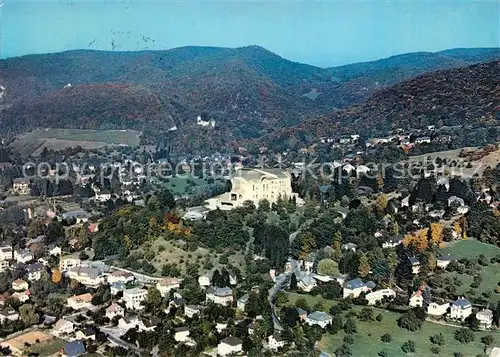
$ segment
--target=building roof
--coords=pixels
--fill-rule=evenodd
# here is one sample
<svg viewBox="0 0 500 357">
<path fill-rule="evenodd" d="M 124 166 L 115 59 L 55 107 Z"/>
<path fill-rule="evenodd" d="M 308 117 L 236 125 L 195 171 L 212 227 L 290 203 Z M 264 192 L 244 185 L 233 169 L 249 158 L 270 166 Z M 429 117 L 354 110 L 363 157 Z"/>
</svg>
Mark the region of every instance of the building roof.
<svg viewBox="0 0 500 357">
<path fill-rule="evenodd" d="M 361 279 L 357 278 L 352 280 L 351 280 L 346 283 L 346 288 L 352 290 L 366 286 L 365 285 L 365 284 Z"/>
<path fill-rule="evenodd" d="M 446 255 L 442 255 L 438 257 L 437 258 L 438 261 L 452 261 L 456 260 L 456 257 L 449 254 L 444 254 Z"/>
<path fill-rule="evenodd" d="M 80 331 L 86 336 L 91 336 L 95 335 L 95 332 L 93 328 L 91 327 L 86 327 Z"/>
<path fill-rule="evenodd" d="M 249 294 L 246 294 L 244 295 L 238 299 L 238 302 L 243 303 L 247 303 L 249 299 Z"/>
<path fill-rule="evenodd" d="M 179 279 L 170 277 L 162 279 L 157 283 L 161 286 L 162 286 L 169 287 L 167 286 L 177 285 L 180 283 Z"/>
<path fill-rule="evenodd" d="M 332 319 L 332 316 L 325 312 L 321 311 L 317 311 L 310 313 L 307 317 L 308 319 L 316 321 L 327 321 Z"/>
<path fill-rule="evenodd" d="M 29 273 L 35 272 L 42 271 L 45 269 L 43 265 L 44 264 L 38 263 L 32 263 L 34 264 L 30 264 L 26 265 L 25 270 Z"/>
<path fill-rule="evenodd" d="M 211 294 L 220 297 L 225 297 L 231 295 L 232 295 L 232 289 L 228 287 L 221 287 L 223 288 L 216 287 L 212 287 L 208 289 L 207 290 L 207 294 Z"/>
<path fill-rule="evenodd" d="M 460 298 L 453 302 L 453 305 L 458 307 L 461 309 L 465 309 L 471 307 L 473 307 L 472 306 L 471 302 L 463 297 L 460 297 Z"/>
<path fill-rule="evenodd" d="M 73 357 L 81 355 L 85 353 L 86 352 L 84 343 L 80 340 L 74 340 L 76 341 L 69 342 L 65 344 L 64 348 L 65 354 L 69 357 Z"/>
<path fill-rule="evenodd" d="M 485 309 L 480 311 L 476 314 L 477 317 L 477 315 L 486 317 L 491 318 L 493 317 L 493 312 L 489 309 Z"/>
<path fill-rule="evenodd" d="M 74 295 L 67 299 L 75 300 L 73 301 L 77 302 L 91 302 L 92 298 L 92 294 L 88 293 L 84 293 L 86 294 L 76 295 Z"/>
<path fill-rule="evenodd" d="M 232 346 L 237 346 L 242 344 L 243 342 L 242 340 L 236 337 L 231 336 L 222 340 L 221 343 L 223 343 Z"/>
<path fill-rule="evenodd" d="M 189 331 L 189 328 L 186 326 L 182 326 L 180 327 L 174 328 L 174 330 L 176 333 L 179 332 L 184 332 Z"/>
</svg>

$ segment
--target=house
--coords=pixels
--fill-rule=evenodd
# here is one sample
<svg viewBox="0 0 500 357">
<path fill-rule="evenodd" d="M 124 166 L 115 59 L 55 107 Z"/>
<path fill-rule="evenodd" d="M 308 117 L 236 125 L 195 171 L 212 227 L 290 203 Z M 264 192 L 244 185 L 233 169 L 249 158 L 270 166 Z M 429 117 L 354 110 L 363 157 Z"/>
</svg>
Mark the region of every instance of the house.
<svg viewBox="0 0 500 357">
<path fill-rule="evenodd" d="M 95 330 L 90 327 L 87 327 L 77 331 L 75 336 L 76 336 L 77 339 L 88 340 L 95 340 L 96 336 Z"/>
<path fill-rule="evenodd" d="M 389 238 L 387 241 L 382 244 L 382 248 L 394 248 L 401 244 L 402 244 L 403 238 L 402 236 L 396 236 Z"/>
<path fill-rule="evenodd" d="M 118 326 L 120 329 L 127 330 L 138 327 L 137 328 L 139 329 L 142 323 L 138 318 L 138 317 L 134 315 L 129 315 L 131 316 L 124 316 L 118 320 Z"/>
<path fill-rule="evenodd" d="M 25 178 L 14 178 L 13 181 L 13 189 L 14 193 L 16 193 L 22 195 L 28 194 L 30 190 L 29 187 L 30 182 L 29 179 Z"/>
<path fill-rule="evenodd" d="M 131 289 L 127 289 L 123 291 L 123 298 L 122 298 L 125 304 L 127 309 L 132 309 L 139 310 L 143 308 L 144 306 L 140 303 L 146 298 L 147 294 L 147 290 L 145 289 L 137 288 L 133 288 Z"/>
<path fill-rule="evenodd" d="M 275 351 L 279 349 L 279 348 L 283 348 L 286 342 L 286 340 L 282 337 L 280 333 L 273 333 L 275 334 L 269 336 L 268 339 L 268 346 L 270 349 Z"/>
<path fill-rule="evenodd" d="M 88 222 L 89 218 L 89 214 L 86 211 L 82 210 L 77 210 L 68 212 L 62 214 L 62 219 L 70 221 L 75 220 L 77 225 L 78 224 Z"/>
<path fill-rule="evenodd" d="M 347 244 L 343 244 L 341 248 L 343 249 L 341 250 L 350 250 L 354 252 L 356 252 L 357 246 L 356 244 L 352 243 L 345 243 Z"/>
<path fill-rule="evenodd" d="M 12 289 L 16 291 L 24 291 L 28 289 L 29 287 L 28 283 L 25 281 L 21 279 L 17 279 L 12 282 Z"/>
<path fill-rule="evenodd" d="M 456 257 L 453 256 L 449 254 L 444 254 L 446 255 L 442 255 L 436 258 L 436 262 L 438 267 L 444 269 L 448 268 L 447 267 L 451 262 L 456 260 Z"/>
<path fill-rule="evenodd" d="M 412 307 L 423 307 L 424 302 L 422 290 L 416 290 L 410 297 L 409 302 L 409 306 Z"/>
<path fill-rule="evenodd" d="M 430 143 L 432 138 L 424 136 L 426 137 L 420 137 L 415 140 L 415 144 L 419 144 Z"/>
<path fill-rule="evenodd" d="M 201 310 L 201 307 L 196 305 L 185 305 L 184 308 L 184 315 L 190 318 L 198 314 L 200 314 Z"/>
<path fill-rule="evenodd" d="M 210 286 L 210 278 L 207 276 L 201 276 L 198 278 L 198 282 L 201 287 L 205 288 Z"/>
<path fill-rule="evenodd" d="M 34 256 L 32 252 L 28 249 L 20 249 L 14 251 L 14 261 L 15 259 L 18 263 L 22 263 L 25 264 L 33 260 L 34 258 Z"/>
<path fill-rule="evenodd" d="M 75 280 L 87 286 L 92 287 L 96 287 L 105 282 L 105 277 L 103 272 L 100 268 L 94 267 L 80 266 L 76 266 L 68 269 L 67 275 L 70 279 Z"/>
<path fill-rule="evenodd" d="M 443 210 L 432 210 L 434 211 L 430 211 L 428 214 L 429 217 L 437 219 L 442 219 L 445 213 L 445 211 Z"/>
<path fill-rule="evenodd" d="M 69 342 L 64 345 L 62 357 L 74 357 L 81 356 L 87 353 L 83 341 L 79 340 L 74 340 L 76 341 Z"/>
<path fill-rule="evenodd" d="M 310 326 L 317 325 L 321 327 L 321 328 L 325 328 L 332 323 L 332 316 L 327 313 L 320 311 L 316 311 L 309 314 L 304 322 Z"/>
<path fill-rule="evenodd" d="M 67 256 L 62 256 L 60 259 L 59 265 L 59 269 L 61 272 L 65 272 L 69 270 L 70 268 L 78 266 L 81 264 L 81 261 L 77 256 L 73 255 L 65 255 Z"/>
<path fill-rule="evenodd" d="M 68 298 L 67 301 L 67 305 L 73 309 L 78 310 L 91 307 L 92 305 L 91 300 L 92 302 L 92 296 L 89 292 L 84 294 L 78 295 L 72 295 L 74 296 Z"/>
<path fill-rule="evenodd" d="M 301 322 L 304 322 L 306 320 L 308 312 L 300 308 L 297 308 L 298 317 Z"/>
<path fill-rule="evenodd" d="M 247 327 L 248 335 L 250 335 L 250 336 L 254 334 L 256 329 L 258 326 L 258 324 L 252 321 L 253 322 L 249 323 Z"/>
<path fill-rule="evenodd" d="M 141 323 L 142 322 L 139 326 L 141 331 L 154 331 L 158 325 L 158 321 L 155 319 L 142 319 Z"/>
<path fill-rule="evenodd" d="M 389 298 L 391 299 L 395 298 L 396 294 L 395 290 L 389 289 L 382 289 L 366 294 L 365 298 L 368 302 L 368 305 L 374 305 L 378 302 L 385 298 Z"/>
<path fill-rule="evenodd" d="M 488 329 L 492 327 L 493 321 L 493 312 L 489 309 L 484 309 L 476 313 L 476 317 L 479 321 L 480 326 L 486 329 Z"/>
<path fill-rule="evenodd" d="M 183 327 L 178 327 L 174 329 L 174 337 L 175 341 L 180 342 L 185 342 L 189 341 L 189 337 L 190 333 L 189 328 L 185 326 L 181 326 Z"/>
<path fill-rule="evenodd" d="M 433 301 L 435 302 L 431 302 L 427 308 L 427 314 L 435 316 L 442 316 L 446 314 L 450 306 L 451 305 L 447 302 L 443 302 Z"/>
<path fill-rule="evenodd" d="M 343 298 L 352 297 L 357 298 L 362 292 L 366 293 L 371 291 L 375 286 L 375 284 L 371 281 L 366 283 L 361 280 L 361 279 L 360 280 L 359 278 L 348 281 L 343 289 Z"/>
<path fill-rule="evenodd" d="M 35 263 L 31 264 L 28 264 L 25 268 L 27 275 L 27 277 L 29 281 L 35 281 L 40 279 L 42 275 L 42 271 L 43 273 L 45 271 L 45 267 L 40 263 Z"/>
<path fill-rule="evenodd" d="M 472 312 L 472 305 L 470 301 L 463 297 L 459 297 L 457 300 L 452 303 L 451 307 L 450 316 L 452 319 L 463 320 L 469 316 Z"/>
<path fill-rule="evenodd" d="M 244 202 L 251 201 L 257 207 L 262 199 L 266 199 L 271 204 L 276 203 L 279 197 L 284 198 L 290 198 L 294 196 L 292 192 L 291 178 L 291 174 L 283 170 L 279 169 L 243 168 L 237 171 L 231 179 L 231 191 L 218 196 L 206 202 L 207 208 L 211 210 L 217 209 L 228 210 L 243 206 Z"/>
<path fill-rule="evenodd" d="M 0 260 L 4 260 L 5 261 L 11 260 L 13 257 L 13 251 L 11 246 L 3 246 L 1 247 L 0 248 Z"/>
<path fill-rule="evenodd" d="M 23 303 L 29 300 L 30 296 L 31 295 L 29 290 L 24 290 L 26 291 L 18 292 L 14 292 L 11 296 L 12 298 L 17 300 Z"/>
<path fill-rule="evenodd" d="M 62 253 L 62 249 L 60 247 L 56 246 L 51 248 L 50 248 L 49 252 L 48 250 L 49 255 L 54 256 L 60 256 Z"/>
<path fill-rule="evenodd" d="M 231 336 L 224 339 L 218 344 L 217 349 L 217 355 L 222 356 L 228 356 L 234 354 L 236 354 L 242 352 L 242 345 L 243 341 L 241 339 L 234 337 Z"/>
<path fill-rule="evenodd" d="M 100 191 L 102 192 L 96 192 L 94 198 L 95 201 L 98 202 L 105 202 L 112 199 L 110 198 L 112 197 L 110 192 Z"/>
<path fill-rule="evenodd" d="M 110 291 L 112 295 L 116 295 L 119 293 L 117 292 L 121 292 L 125 290 L 126 290 L 126 286 L 124 283 L 120 282 L 116 282 L 111 284 L 110 285 Z"/>
<path fill-rule="evenodd" d="M 115 270 L 115 271 L 108 275 L 107 278 L 107 282 L 110 284 L 120 282 L 125 284 L 130 283 L 135 281 L 135 277 L 132 273 L 120 270 Z"/>
<path fill-rule="evenodd" d="M 0 322 L 3 322 L 7 320 L 14 321 L 18 320 L 19 319 L 19 315 L 16 310 L 13 309 L 9 307 L 2 310 L 0 310 Z"/>
<path fill-rule="evenodd" d="M 69 334 L 73 332 L 74 332 L 74 325 L 71 321 L 63 319 L 59 319 L 54 326 L 52 330 L 54 334 L 59 336 L 65 334 Z"/>
<path fill-rule="evenodd" d="M 179 279 L 175 278 L 165 278 L 161 280 L 156 284 L 156 288 L 160 293 L 162 297 L 166 296 L 171 290 L 180 288 L 180 283 Z"/>
<path fill-rule="evenodd" d="M 412 273 L 415 274 L 415 275 L 420 273 L 421 264 L 417 257 L 410 257 L 409 259 L 410 263 L 412 266 Z"/>
<path fill-rule="evenodd" d="M 245 294 L 237 300 L 237 309 L 243 312 L 245 311 L 245 307 L 248 302 L 249 298 L 249 295 L 247 294 Z"/>
<path fill-rule="evenodd" d="M 0 272 L 7 270 L 9 267 L 9 261 L 5 260 L 0 260 Z"/>
<path fill-rule="evenodd" d="M 106 309 L 106 317 L 110 319 L 111 320 L 116 316 L 124 316 L 125 309 L 119 305 L 115 303 L 113 303 L 108 307 Z"/>
<path fill-rule="evenodd" d="M 297 287 L 303 291 L 308 292 L 309 292 L 314 288 L 317 286 L 316 280 L 314 279 L 313 274 L 306 271 L 295 271 L 295 273 L 297 280 Z"/>
<path fill-rule="evenodd" d="M 226 306 L 232 304 L 233 300 L 233 293 L 231 288 L 227 287 L 220 288 L 218 287 L 211 287 L 207 289 L 206 294 L 206 301 L 208 302 L 212 302 L 216 304 L 224 305 Z"/>
<path fill-rule="evenodd" d="M 217 321 L 216 324 L 216 329 L 218 333 L 222 333 L 223 331 L 227 329 L 228 325 L 228 321 Z"/>
</svg>

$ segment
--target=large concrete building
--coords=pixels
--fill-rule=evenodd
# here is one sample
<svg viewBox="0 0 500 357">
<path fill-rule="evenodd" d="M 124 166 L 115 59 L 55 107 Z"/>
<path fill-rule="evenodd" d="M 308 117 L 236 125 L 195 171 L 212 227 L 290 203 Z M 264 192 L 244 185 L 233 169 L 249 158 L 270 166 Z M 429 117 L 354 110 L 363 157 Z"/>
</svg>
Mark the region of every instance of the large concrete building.
<svg viewBox="0 0 500 357">
<path fill-rule="evenodd" d="M 217 209 L 228 210 L 243 206 L 244 201 L 252 201 L 257 207 L 261 200 L 266 199 L 271 204 L 276 202 L 280 196 L 284 199 L 292 197 L 291 176 L 288 172 L 278 169 L 243 168 L 236 171 L 235 175 L 231 179 L 232 187 L 231 191 L 210 199 L 206 201 L 207 206 L 210 210 Z"/>
</svg>

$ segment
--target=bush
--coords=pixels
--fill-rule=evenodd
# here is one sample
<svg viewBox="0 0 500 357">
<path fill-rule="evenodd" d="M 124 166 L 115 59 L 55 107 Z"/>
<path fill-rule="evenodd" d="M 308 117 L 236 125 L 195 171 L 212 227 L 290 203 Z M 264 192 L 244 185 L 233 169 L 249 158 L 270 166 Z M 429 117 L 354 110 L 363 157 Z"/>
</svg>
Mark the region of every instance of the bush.
<svg viewBox="0 0 500 357">
<path fill-rule="evenodd" d="M 464 328 L 457 330 L 454 334 L 454 338 L 458 341 L 464 344 L 474 341 L 475 337 L 473 332 L 469 329 Z"/>
<path fill-rule="evenodd" d="M 355 321 L 353 318 L 349 318 L 345 324 L 344 327 L 344 332 L 347 334 L 353 334 L 357 333 L 357 326 Z"/>
<path fill-rule="evenodd" d="M 381 322 L 383 321 L 383 316 L 382 314 L 378 314 L 376 317 L 376 321 Z"/>
<path fill-rule="evenodd" d="M 343 340 L 344 343 L 348 345 L 352 345 L 354 342 L 354 337 L 351 335 L 346 335 Z"/>
<path fill-rule="evenodd" d="M 385 334 L 381 336 L 381 341 L 385 343 L 390 343 L 392 340 L 392 336 L 390 334 L 386 333 Z"/>
<path fill-rule="evenodd" d="M 440 353 L 440 347 L 436 345 L 432 345 L 434 346 L 430 346 L 430 350 L 432 354 L 437 355 Z"/>
<path fill-rule="evenodd" d="M 435 345 L 439 346 L 443 346 L 445 343 L 444 336 L 441 332 L 430 337 L 430 342 Z"/>
<path fill-rule="evenodd" d="M 402 351 L 405 353 L 411 353 L 415 352 L 416 348 L 416 345 L 414 341 L 410 340 L 407 340 L 401 347 Z"/>
</svg>

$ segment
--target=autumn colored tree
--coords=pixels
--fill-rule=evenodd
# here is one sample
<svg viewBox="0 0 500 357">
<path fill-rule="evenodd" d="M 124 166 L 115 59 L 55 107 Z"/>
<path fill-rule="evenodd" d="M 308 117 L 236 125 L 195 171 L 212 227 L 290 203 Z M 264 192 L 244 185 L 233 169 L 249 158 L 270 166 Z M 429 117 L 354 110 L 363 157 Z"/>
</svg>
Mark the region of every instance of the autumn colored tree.
<svg viewBox="0 0 500 357">
<path fill-rule="evenodd" d="M 442 223 L 431 223 L 431 239 L 434 244 L 438 244 L 442 242 L 443 238 L 444 226 Z"/>
<path fill-rule="evenodd" d="M 60 282 L 62 278 L 62 274 L 61 273 L 58 269 L 54 269 L 52 272 L 52 276 L 51 278 L 52 282 L 56 284 Z"/>
<path fill-rule="evenodd" d="M 377 207 L 381 210 L 383 210 L 387 207 L 388 203 L 388 198 L 386 194 L 382 193 L 378 195 L 376 199 L 376 203 Z"/>
<path fill-rule="evenodd" d="M 406 235 L 403 240 L 403 245 L 406 247 L 413 247 L 420 253 L 424 252 L 429 246 L 428 235 L 429 230 L 428 228 L 420 230 L 416 233 Z"/>
<path fill-rule="evenodd" d="M 381 172 L 379 172 L 377 178 L 377 187 L 379 192 L 382 192 L 384 186 L 384 182 L 383 177 Z"/>
</svg>

